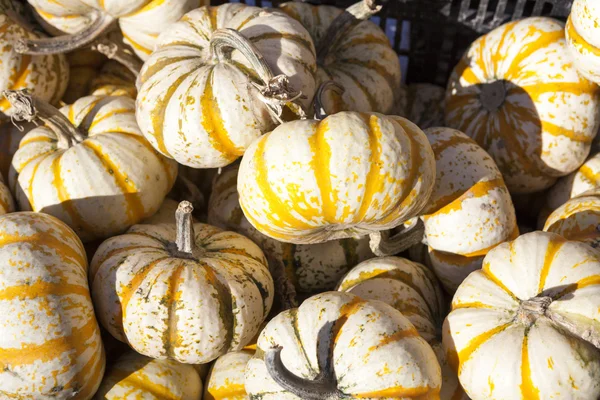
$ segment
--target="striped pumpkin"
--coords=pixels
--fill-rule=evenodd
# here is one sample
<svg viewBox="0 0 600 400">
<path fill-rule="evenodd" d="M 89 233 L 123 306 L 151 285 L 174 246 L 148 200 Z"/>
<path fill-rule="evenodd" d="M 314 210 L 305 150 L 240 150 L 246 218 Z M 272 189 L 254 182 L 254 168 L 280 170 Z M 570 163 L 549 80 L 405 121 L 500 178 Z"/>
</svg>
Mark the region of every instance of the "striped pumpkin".
<svg viewBox="0 0 600 400">
<path fill-rule="evenodd" d="M 441 371 L 433 351 L 406 317 L 390 306 L 380 301 L 366 301 L 350 293 L 336 292 L 325 292 L 305 300 L 299 308 L 285 311 L 270 321 L 259 336 L 256 353 L 247 366 L 245 377 L 245 387 L 250 397 L 264 400 L 313 399 L 327 399 L 337 393 L 339 398 L 390 399 L 416 399 L 437 398 L 441 384 Z M 265 358 L 274 352 L 273 346 L 281 346 L 279 355 L 284 368 L 303 382 L 301 387 L 293 385 L 296 393 L 303 391 L 311 396 L 298 396 L 285 389 L 272 378 L 273 370 L 266 367 Z M 316 389 L 319 383 L 313 380 L 320 374 L 326 379 L 327 396 Z"/>
<path fill-rule="evenodd" d="M 575 64 L 581 74 L 595 83 L 600 84 L 600 6 L 597 1 L 589 0 L 574 0 L 565 30 L 568 47 Z"/>
<path fill-rule="evenodd" d="M 340 112 L 320 120 L 304 120 L 285 123 L 253 143 L 243 157 L 238 178 L 238 189 L 241 206 L 246 217 L 258 231 L 277 240 L 299 244 L 321 243 L 330 240 L 362 236 L 373 232 L 392 228 L 418 214 L 427 202 L 434 185 L 435 167 L 433 153 L 425 135 L 418 127 L 404 118 L 373 113 Z"/>
<path fill-rule="evenodd" d="M 135 84 L 136 78 L 133 73 L 117 61 L 109 60 L 101 68 L 98 75 L 93 78 L 90 83 L 90 94 L 98 96 L 127 96 L 135 99 L 137 92 Z"/>
<path fill-rule="evenodd" d="M 227 353 L 216 360 L 212 366 L 208 376 L 206 382 L 203 400 L 246 400 L 248 397 L 245 388 L 245 371 L 248 363 L 254 354 L 254 350 L 248 349 Z"/>
<path fill-rule="evenodd" d="M 600 353 L 595 346 L 600 346 L 600 338 L 596 329 L 600 316 L 600 254 L 583 243 L 570 242 L 555 234 L 537 231 L 523 235 L 511 242 L 501 244 L 487 254 L 482 270 L 475 271 L 460 285 L 452 301 L 452 310 L 444 323 L 443 342 L 452 365 L 457 368 L 460 381 L 467 394 L 474 400 L 487 399 L 597 399 L 600 395 Z"/>
<path fill-rule="evenodd" d="M 135 351 L 153 358 L 167 358 L 190 364 L 206 363 L 227 352 L 241 349 L 257 334 L 259 327 L 269 312 L 273 299 L 273 284 L 263 253 L 253 242 L 241 235 L 198 223 L 193 224 L 192 249 L 187 253 L 175 246 L 177 226 L 173 224 L 135 225 L 124 234 L 107 240 L 100 247 L 92 259 L 90 275 L 93 296 L 101 323 L 114 337 L 129 344 Z"/>
<path fill-rule="evenodd" d="M 250 238 L 261 247 L 267 256 L 272 258 L 284 264 L 286 275 L 294 285 L 297 291 L 304 292 L 313 292 L 333 289 L 338 280 L 353 266 L 362 261 L 373 256 L 369 246 L 369 241 L 367 237 L 358 239 L 350 238 L 309 245 L 298 245 L 280 242 L 262 234 L 251 225 L 245 217 L 240 206 L 237 188 L 238 165 L 234 164 L 226 168 L 215 179 L 208 209 L 208 223 L 221 228 L 238 232 Z"/>
<path fill-rule="evenodd" d="M 105 365 L 105 355 L 88 288 L 86 256 L 82 244 L 73 231 L 54 217 L 44 214 L 22 212 L 0 216 L 0 259 L 2 263 L 0 270 L 0 323 L 2 334 L 0 340 L 0 397 L 4 399 L 91 399 L 101 381 Z"/>
<path fill-rule="evenodd" d="M 534 17 L 506 24 L 476 40 L 453 71 L 448 85 L 446 101 L 446 121 L 449 126 L 459 129 L 477 141 L 495 159 L 511 193 L 529 193 L 542 190 L 552 185 L 558 177 L 569 174 L 582 164 L 589 153 L 590 145 L 598 129 L 598 110 L 600 106 L 600 88 L 579 75 L 566 48 L 563 24 L 550 18 Z"/>
<path fill-rule="evenodd" d="M 99 16 L 108 16 L 113 19 L 117 19 L 125 42 L 130 45 L 138 56 L 146 60 L 155 47 L 158 35 L 178 20 L 187 12 L 195 8 L 206 4 L 206 0 L 96 0 L 92 1 L 84 0 L 70 0 L 66 2 L 59 2 L 51 0 L 27 0 L 44 22 L 53 29 L 47 29 L 54 34 L 75 34 L 91 27 Z"/>
<path fill-rule="evenodd" d="M 130 351 L 118 359 L 112 366 L 108 368 L 105 376 L 95 397 L 98 400 L 135 400 L 139 399 L 148 400 L 200 400 L 202 393 L 202 381 L 193 366 L 183 364 L 170 360 L 155 360 Z"/>
<path fill-rule="evenodd" d="M 15 52 L 13 48 L 13 42 L 20 38 L 37 38 L 37 35 L 29 31 L 25 27 L 14 21 L 5 14 L 0 11 L 0 64 L 3 72 L 0 76 L 0 94 L 4 90 L 14 90 L 27 89 L 32 95 L 56 105 L 65 91 L 69 77 L 69 67 L 64 55 L 52 55 L 38 56 L 22 55 Z M 8 100 L 1 96 L 0 97 L 0 117 L 3 113 L 10 116 L 12 112 L 12 108 Z"/>
<path fill-rule="evenodd" d="M 72 105 L 64 107 L 60 110 L 80 132 L 84 132 L 84 140 L 69 147 L 62 144 L 55 131 L 46 126 L 41 126 L 30 131 L 23 139 L 13 159 L 9 182 L 21 209 L 45 212 L 57 217 L 73 228 L 84 242 L 120 233 L 130 226 L 155 213 L 173 184 L 177 171 L 176 164 L 158 154 L 142 136 L 136 124 L 134 99 L 125 97 L 88 96 L 80 99 Z"/>
<path fill-rule="evenodd" d="M 400 87 L 401 71 L 398 57 L 383 30 L 373 22 L 366 20 L 357 24 L 337 43 L 331 46 L 325 54 L 320 54 L 317 60 L 318 68 L 316 76 L 317 86 L 331 79 L 346 89 L 341 97 L 333 92 L 326 93 L 323 98 L 325 109 L 333 113 L 343 111 L 376 112 L 390 113 Z M 298 21 L 308 30 L 317 48 L 333 39 L 326 34 L 334 19 L 344 11 L 332 6 L 317 6 L 300 2 L 289 2 L 281 5 L 279 9 Z"/>
<path fill-rule="evenodd" d="M 449 366 L 441 345 L 441 328 L 445 310 L 443 295 L 435 276 L 431 271 L 420 264 L 398 257 L 381 257 L 371 259 L 357 265 L 340 281 L 336 290 L 351 293 L 368 300 L 379 300 L 385 302 L 399 311 L 413 324 L 419 333 L 433 348 L 442 369 L 442 386 L 438 397 L 442 400 L 466 400 L 467 398 L 460 385 L 455 371 Z"/>
<path fill-rule="evenodd" d="M 255 85 L 271 84 L 273 76 L 282 74 L 288 77 L 292 88 L 306 96 L 302 103 L 305 107 L 314 95 L 315 51 L 308 33 L 299 23 L 283 14 L 241 4 L 226 4 L 218 7 L 203 7 L 190 12 L 161 35 L 157 49 L 145 63 L 138 80 L 137 117 L 142 131 L 157 150 L 182 164 L 196 168 L 214 168 L 228 165 L 243 154 L 251 142 L 274 127 L 276 121 L 270 114 L 263 95 Z M 223 35 L 228 35 L 225 44 Z"/>
</svg>

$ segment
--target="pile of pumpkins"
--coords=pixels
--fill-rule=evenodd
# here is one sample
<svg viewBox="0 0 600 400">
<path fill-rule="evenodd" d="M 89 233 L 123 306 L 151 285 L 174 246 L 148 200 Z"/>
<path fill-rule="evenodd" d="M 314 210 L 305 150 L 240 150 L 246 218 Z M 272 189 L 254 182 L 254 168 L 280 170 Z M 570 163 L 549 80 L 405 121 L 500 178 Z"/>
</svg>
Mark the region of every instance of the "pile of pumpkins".
<svg viewBox="0 0 600 400">
<path fill-rule="evenodd" d="M 415 399 L 597 399 L 600 395 L 600 145 L 594 141 L 600 126 L 600 4 L 593 0 L 575 0 L 567 24 L 547 17 L 533 17 L 507 23 L 474 41 L 452 73 L 446 89 L 428 84 L 402 85 L 399 60 L 382 28 L 368 20 L 383 7 L 375 0 L 361 0 L 346 10 L 294 1 L 267 10 L 235 2 L 212 7 L 207 0 L 149 0 L 109 1 L 0 0 L 0 359 L 0 399 L 111 399 L 254 400 Z"/>
</svg>

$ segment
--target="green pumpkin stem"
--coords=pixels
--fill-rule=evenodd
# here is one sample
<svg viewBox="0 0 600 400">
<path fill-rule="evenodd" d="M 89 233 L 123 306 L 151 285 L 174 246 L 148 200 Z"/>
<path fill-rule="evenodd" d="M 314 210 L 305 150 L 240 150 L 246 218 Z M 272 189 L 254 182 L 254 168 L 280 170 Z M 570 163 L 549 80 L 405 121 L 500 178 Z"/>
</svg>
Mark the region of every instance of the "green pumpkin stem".
<svg viewBox="0 0 600 400">
<path fill-rule="evenodd" d="M 419 217 L 416 222 L 409 227 L 390 237 L 390 231 L 380 231 L 369 234 L 370 242 L 369 244 L 372 252 L 379 257 L 394 255 L 406 250 L 415 245 L 423 241 L 425 230 L 424 223 Z"/>
<path fill-rule="evenodd" d="M 181 201 L 176 211 L 176 243 L 178 252 L 190 256 L 193 254 L 194 246 L 194 238 L 195 238 L 192 213 L 194 209 L 192 205 L 189 201 Z"/>
</svg>

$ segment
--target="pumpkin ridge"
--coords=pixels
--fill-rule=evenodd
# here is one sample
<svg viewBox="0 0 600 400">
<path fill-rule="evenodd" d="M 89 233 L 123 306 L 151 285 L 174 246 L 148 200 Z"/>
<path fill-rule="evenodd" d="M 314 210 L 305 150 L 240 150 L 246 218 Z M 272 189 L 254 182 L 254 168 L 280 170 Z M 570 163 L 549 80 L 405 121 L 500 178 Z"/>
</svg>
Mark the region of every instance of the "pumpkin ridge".
<svg viewBox="0 0 600 400">
<path fill-rule="evenodd" d="M 239 339 L 236 335 L 235 331 L 237 324 L 236 314 L 233 311 L 234 307 L 237 308 L 235 299 L 231 290 L 226 280 L 217 269 L 211 265 L 208 261 L 216 261 L 214 260 L 202 260 L 197 263 L 203 268 L 206 274 L 206 278 L 210 285 L 214 287 L 218 294 L 219 298 L 223 299 L 224 307 L 219 307 L 219 314 L 221 318 L 221 321 L 225 327 L 226 334 L 224 338 L 224 347 L 229 351 L 234 350 L 232 347 L 234 340 L 239 344 Z"/>
<path fill-rule="evenodd" d="M 489 280 L 502 289 L 515 300 L 519 301 L 518 297 L 495 276 L 491 271 L 489 262 L 484 262 L 481 270 L 482 270 L 483 275 Z"/>
<path fill-rule="evenodd" d="M 152 52 L 152 50 L 147 48 L 131 38 L 131 36 L 127 35 L 125 32 L 121 31 L 124 41 L 125 42 L 129 44 L 136 50 L 138 50 L 142 52 L 147 55 L 150 55 Z"/>
<path fill-rule="evenodd" d="M 570 285 L 562 291 L 553 297 L 553 300 L 558 300 L 565 296 L 574 292 L 575 291 L 588 286 L 595 285 L 600 285 L 600 275 L 593 275 L 582 279 L 575 283 Z"/>
<path fill-rule="evenodd" d="M 542 268 L 540 272 L 540 275 L 538 287 L 538 293 L 541 293 L 544 289 L 546 282 L 546 280 L 557 253 L 561 250 L 562 245 L 566 243 L 566 240 L 561 237 L 557 236 L 551 238 L 548 244 L 546 251 Z"/>
<path fill-rule="evenodd" d="M 15 167 L 17 174 L 11 189 L 12 192 L 16 193 L 16 189 L 18 184 L 18 177 L 25 167 L 35 160 L 39 159 L 38 163 L 33 167 L 29 180 L 29 184 L 27 190 L 27 197 L 33 210 L 35 209 L 33 198 L 33 191 L 32 184 L 40 164 L 50 156 L 57 152 L 54 148 L 35 156 L 27 160 L 20 165 L 18 171 Z"/>
<path fill-rule="evenodd" d="M 133 110 L 129 108 L 118 108 L 120 109 L 115 109 L 108 112 L 100 115 L 100 113 L 96 114 L 93 119 L 92 122 L 88 128 L 88 132 L 92 130 L 96 125 L 105 120 L 112 117 L 119 115 L 130 114 L 134 114 Z"/>
<path fill-rule="evenodd" d="M 560 126 L 545 120 L 541 120 L 541 127 L 544 133 L 547 133 L 553 136 L 565 136 L 573 141 L 585 143 L 591 143 L 594 138 L 586 135 L 583 133 L 575 131 L 575 130 L 563 127 Z"/>
<path fill-rule="evenodd" d="M 327 141 L 325 136 L 329 129 L 328 120 L 323 120 L 314 125 L 314 134 L 307 138 L 312 155 L 310 163 L 318 187 L 320 192 L 322 204 L 322 215 L 324 220 L 328 223 L 334 223 L 338 222 L 337 215 L 337 205 L 339 201 L 337 190 L 332 189 L 330 163 L 331 165 L 331 147 Z"/>
<path fill-rule="evenodd" d="M 496 335 L 502 332 L 514 324 L 511 322 L 496 327 L 487 331 L 482 333 L 469 341 L 467 345 L 458 353 L 458 373 L 460 377 L 464 363 L 468 361 L 473 353 L 482 345 L 490 339 Z"/>
<path fill-rule="evenodd" d="M 339 62 L 375 71 L 375 73 L 384 78 L 390 88 L 396 87 L 396 83 L 393 77 L 386 68 L 374 60 L 362 60 L 355 58 L 344 58 L 336 60 L 336 62 Z"/>
<path fill-rule="evenodd" d="M 94 379 L 90 379 L 99 374 L 103 374 L 106 360 L 105 357 L 105 349 L 101 346 L 101 351 L 96 351 L 84 365 L 81 369 L 64 387 L 67 388 L 72 385 L 72 382 L 80 376 L 78 375 L 84 375 L 84 378 L 79 380 L 85 382 L 83 387 L 77 389 L 77 395 L 86 398 L 94 393 L 97 385 L 94 385 Z M 98 363 L 100 363 L 100 368 L 98 371 Z M 97 382 L 98 385 L 101 382 Z"/>
<path fill-rule="evenodd" d="M 344 69 L 342 65 L 332 65 L 328 68 L 332 74 L 334 70 L 338 75 L 343 74 L 350 78 L 354 83 L 361 91 L 367 100 L 371 109 L 372 110 L 376 110 L 379 108 L 376 100 L 365 85 L 354 75 L 348 71 Z"/>
<path fill-rule="evenodd" d="M 114 367 L 109 370 L 111 378 L 112 378 L 121 385 L 136 389 L 145 394 L 143 396 L 150 395 L 155 396 L 156 399 L 167 400 L 179 400 L 179 398 L 174 396 L 170 389 L 166 386 L 160 384 L 151 380 L 146 376 L 142 376 L 140 371 L 128 371 Z"/>
<path fill-rule="evenodd" d="M 600 56 L 600 49 L 594 46 L 582 37 L 579 33 L 575 28 L 572 21 L 572 19 L 569 15 L 566 25 L 567 31 L 569 36 L 574 42 L 576 47 L 582 47 L 590 53 L 596 56 Z"/>
<path fill-rule="evenodd" d="M 179 319 L 176 312 L 177 303 L 181 301 L 181 293 L 178 289 L 182 279 L 182 271 L 186 266 L 183 260 L 180 265 L 169 275 L 168 286 L 166 297 L 167 318 L 168 328 L 164 331 L 165 336 L 163 339 L 165 354 L 169 359 L 173 357 L 174 353 L 174 348 L 181 344 L 181 338 L 177 331 L 177 326 Z"/>
<path fill-rule="evenodd" d="M 360 114 L 361 118 L 364 122 L 369 142 L 370 153 L 369 158 L 369 170 L 366 177 L 366 182 L 360 206 L 354 220 L 355 223 L 364 220 L 367 213 L 370 209 L 373 202 L 374 195 L 381 190 L 382 182 L 384 177 L 381 173 L 383 162 L 381 158 L 382 154 L 382 150 L 380 141 L 382 134 L 381 129 L 377 122 L 378 116 L 367 114 Z"/>
<path fill-rule="evenodd" d="M 531 375 L 531 364 L 529 360 L 528 337 L 529 329 L 525 329 L 522 345 L 521 355 L 521 383 L 520 387 L 523 399 L 534 400 L 540 400 L 539 389 L 534 386 Z"/>
<path fill-rule="evenodd" d="M 289 40 L 298 44 L 304 47 L 310 51 L 314 54 L 312 43 L 302 38 L 292 34 L 284 32 L 268 32 L 255 36 L 247 38 L 252 41 L 257 47 L 259 42 L 265 40 L 274 39 Z"/>
<path fill-rule="evenodd" d="M 170 163 L 162 154 L 158 153 L 146 139 L 138 134 L 137 133 L 133 134 L 126 132 L 120 131 L 117 133 L 127 134 L 129 138 L 135 140 L 142 145 L 149 151 L 154 155 L 161 165 L 164 171 L 170 182 L 169 186 L 172 186 L 174 184 L 177 173 L 177 168 L 175 168 L 175 174 L 172 174 L 171 169 L 172 169 Z"/>
<path fill-rule="evenodd" d="M 262 11 L 263 10 L 257 9 L 259 10 L 254 11 L 244 20 L 235 28 L 237 31 L 241 31 L 242 28 L 252 20 L 259 16 Z"/>
</svg>

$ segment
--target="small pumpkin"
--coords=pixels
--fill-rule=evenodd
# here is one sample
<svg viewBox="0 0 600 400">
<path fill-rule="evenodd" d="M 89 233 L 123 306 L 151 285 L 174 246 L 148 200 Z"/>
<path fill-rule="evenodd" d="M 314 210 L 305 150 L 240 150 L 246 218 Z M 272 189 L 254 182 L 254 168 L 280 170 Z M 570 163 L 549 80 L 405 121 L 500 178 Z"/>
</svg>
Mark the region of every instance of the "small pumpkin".
<svg viewBox="0 0 600 400">
<path fill-rule="evenodd" d="M 328 81 L 334 81 L 345 89 L 342 95 L 332 92 L 326 93 L 323 98 L 324 107 L 331 112 L 350 111 L 390 113 L 397 93 L 400 89 L 401 71 L 398 57 L 384 31 L 377 25 L 368 19 L 380 10 L 381 6 L 376 6 L 376 2 L 362 0 L 345 10 L 325 5 L 313 5 L 301 2 L 288 2 L 280 5 L 280 10 L 301 23 L 309 32 L 317 49 L 317 86 Z"/>
<path fill-rule="evenodd" d="M 86 255 L 80 240 L 69 227 L 54 217 L 43 213 L 20 212 L 0 216 L 0 288 L 0 325 L 3 331 L 0 346 L 0 392 L 3 398 L 28 399 L 91 399 L 100 384 L 105 369 L 105 354 L 88 287 Z"/>
<path fill-rule="evenodd" d="M 410 84 L 402 88 L 399 98 L 394 109 L 396 115 L 402 116 L 413 122 L 423 130 L 428 128 L 444 126 L 445 88 L 433 84 L 425 83 Z"/>
<path fill-rule="evenodd" d="M 212 366 L 206 381 L 205 390 L 203 400 L 246 400 L 248 397 L 245 388 L 245 371 L 248 363 L 254 354 L 254 350 L 250 349 L 244 349 L 244 350 L 227 353 L 216 360 Z"/>
<path fill-rule="evenodd" d="M 196 168 L 213 168 L 225 166 L 237 159 L 255 139 L 274 127 L 283 111 L 291 108 L 300 112 L 292 103 L 301 93 L 307 99 L 299 100 L 305 107 L 314 95 L 315 51 L 308 32 L 296 21 L 282 13 L 268 11 L 242 4 L 225 4 L 217 7 L 203 7 L 188 13 L 161 35 L 156 50 L 145 63 L 138 78 L 137 117 L 142 132 L 157 150 L 182 164 Z"/>
<path fill-rule="evenodd" d="M 113 60 L 108 60 L 100 69 L 99 74 L 92 79 L 90 83 L 90 94 L 98 96 L 127 96 L 135 99 L 137 92 L 135 84 L 136 77 L 129 69 L 118 62 Z"/>
<path fill-rule="evenodd" d="M 126 399 L 163 400 L 167 399 L 188 400 L 197 400 L 201 398 L 202 390 L 202 381 L 193 366 L 183 364 L 170 360 L 155 360 L 133 352 L 129 351 L 108 368 L 101 385 L 95 396 L 96 400 L 119 400 Z"/>
<path fill-rule="evenodd" d="M 440 390 L 441 382 L 440 367 L 431 348 L 405 316 L 390 306 L 380 301 L 368 301 L 349 293 L 337 292 L 325 292 L 305 300 L 299 308 L 284 311 L 269 322 L 259 336 L 256 354 L 248 363 L 245 376 L 245 388 L 251 399 L 259 397 L 265 400 L 304 399 L 308 400 L 346 398 L 380 399 L 385 398 L 436 398 Z"/>
<path fill-rule="evenodd" d="M 600 396 L 600 340 L 597 329 L 600 305 L 600 254 L 583 243 L 568 241 L 556 234 L 538 231 L 523 235 L 511 242 L 501 244 L 486 255 L 483 268 L 470 274 L 459 287 L 452 301 L 452 310 L 444 323 L 443 342 L 449 359 L 457 370 L 460 381 L 467 394 L 474 400 L 495 398 L 500 399 L 594 399 Z"/>
<path fill-rule="evenodd" d="M 147 356 L 160 359 L 169 358 L 183 363 L 200 364 L 208 362 L 227 352 L 241 349 L 254 337 L 270 309 L 273 301 L 273 284 L 263 253 L 252 241 L 236 233 L 223 231 L 218 228 L 192 222 L 192 205 L 185 201 L 180 204 L 176 214 L 177 224 L 135 225 L 124 234 L 107 240 L 100 246 L 91 263 L 90 276 L 93 296 L 101 324 L 116 338 L 127 343 L 136 351 Z"/>
<path fill-rule="evenodd" d="M 579 72 L 588 79 L 600 85 L 600 7 L 597 2 L 588 0 L 575 0 L 572 5 L 571 12 L 567 21 L 565 29 L 566 39 L 570 53 Z"/>
<path fill-rule="evenodd" d="M 453 71 L 448 84 L 446 103 L 446 123 L 451 127 L 459 129 L 474 139 L 493 157 L 501 172 L 511 193 L 532 193 L 548 188 L 559 178 L 576 170 L 585 160 L 599 125 L 600 87 L 579 75 L 568 52 L 562 23 L 547 17 L 532 17 L 506 24 L 477 39 L 470 47 Z"/>
<path fill-rule="evenodd" d="M 62 108 L 60 112 L 47 104 L 18 92 L 7 93 L 12 101 L 19 106 L 23 118 L 40 118 L 46 125 L 33 129 L 23 138 L 12 162 L 9 184 L 21 209 L 44 212 L 56 216 L 74 229 L 84 242 L 120 233 L 130 226 L 155 213 L 175 181 L 177 170 L 176 164 L 157 153 L 142 136 L 136 124 L 134 112 L 135 108 L 134 100 L 126 97 L 87 96 L 68 106 Z"/>
</svg>

